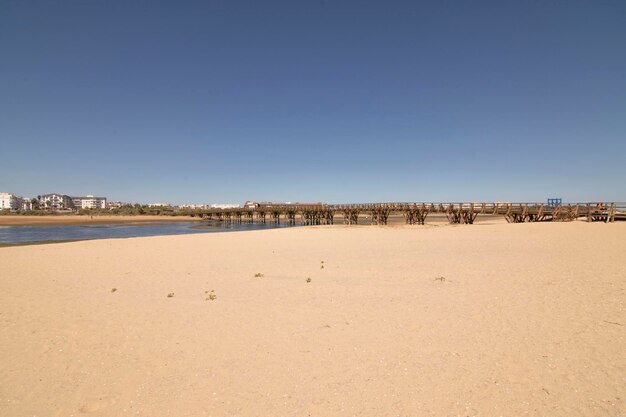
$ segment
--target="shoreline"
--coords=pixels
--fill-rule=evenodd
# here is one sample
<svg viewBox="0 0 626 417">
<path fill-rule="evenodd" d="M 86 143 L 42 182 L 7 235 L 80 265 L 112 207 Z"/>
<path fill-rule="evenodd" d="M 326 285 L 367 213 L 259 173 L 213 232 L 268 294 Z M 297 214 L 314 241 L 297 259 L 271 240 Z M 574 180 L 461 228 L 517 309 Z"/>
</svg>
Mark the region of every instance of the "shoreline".
<svg viewBox="0 0 626 417">
<path fill-rule="evenodd" d="M 80 239 L 58 240 L 32 241 L 26 242 L 2 243 L 0 241 L 0 249 L 11 247 L 17 247 L 37 245 L 57 244 L 64 243 L 68 243 L 85 241 L 94 240 L 99 240 L 96 238 L 92 239 Z"/>
</svg>

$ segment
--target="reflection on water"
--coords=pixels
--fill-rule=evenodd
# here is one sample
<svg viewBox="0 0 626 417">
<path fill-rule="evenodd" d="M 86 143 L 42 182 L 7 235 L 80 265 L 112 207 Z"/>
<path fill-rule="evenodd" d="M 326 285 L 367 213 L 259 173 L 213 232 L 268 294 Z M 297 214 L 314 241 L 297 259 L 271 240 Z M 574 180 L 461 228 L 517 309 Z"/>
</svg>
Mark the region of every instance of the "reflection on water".
<svg viewBox="0 0 626 417">
<path fill-rule="evenodd" d="M 271 222 L 263 223 L 241 223 L 212 221 L 214 222 L 172 222 L 95 225 L 51 226 L 6 226 L 0 227 L 0 244 L 17 244 L 54 241 L 62 241 L 151 236 L 189 234 L 269 229 L 290 226 L 283 223 L 277 225 Z"/>
</svg>

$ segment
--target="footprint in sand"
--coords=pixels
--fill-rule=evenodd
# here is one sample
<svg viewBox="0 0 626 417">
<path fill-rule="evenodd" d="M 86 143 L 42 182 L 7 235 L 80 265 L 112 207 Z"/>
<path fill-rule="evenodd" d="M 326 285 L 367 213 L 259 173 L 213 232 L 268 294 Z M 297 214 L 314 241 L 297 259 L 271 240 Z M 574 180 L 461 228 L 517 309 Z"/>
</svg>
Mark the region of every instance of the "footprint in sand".
<svg viewBox="0 0 626 417">
<path fill-rule="evenodd" d="M 102 395 L 104 396 L 91 397 L 86 400 L 84 404 L 78 409 L 82 413 L 90 413 L 99 411 L 111 406 L 115 404 L 116 401 L 114 397 L 107 395 Z"/>
</svg>

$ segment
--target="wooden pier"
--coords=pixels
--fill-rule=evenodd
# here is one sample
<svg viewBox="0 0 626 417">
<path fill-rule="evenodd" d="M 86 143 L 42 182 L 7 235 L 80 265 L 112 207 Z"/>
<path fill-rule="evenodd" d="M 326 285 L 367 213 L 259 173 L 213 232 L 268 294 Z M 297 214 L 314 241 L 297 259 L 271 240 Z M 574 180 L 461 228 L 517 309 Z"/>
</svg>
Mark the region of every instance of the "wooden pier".
<svg viewBox="0 0 626 417">
<path fill-rule="evenodd" d="M 269 222 L 294 224 L 299 220 L 302 225 L 326 225 L 334 223 L 335 217 L 341 216 L 345 224 L 358 224 L 360 219 L 374 225 L 386 225 L 391 214 L 402 215 L 407 224 L 423 225 L 430 214 L 444 215 L 451 224 L 473 224 L 478 215 L 502 216 L 510 223 L 553 221 L 570 221 L 583 218 L 590 222 L 613 222 L 617 220 L 626 220 L 626 203 L 600 202 L 559 205 L 555 206 L 539 203 L 474 203 L 376 203 L 354 204 L 298 204 L 290 205 L 268 204 L 250 208 L 237 208 L 198 210 L 180 213 L 212 220 L 236 222 L 258 222 L 262 223 Z"/>
</svg>

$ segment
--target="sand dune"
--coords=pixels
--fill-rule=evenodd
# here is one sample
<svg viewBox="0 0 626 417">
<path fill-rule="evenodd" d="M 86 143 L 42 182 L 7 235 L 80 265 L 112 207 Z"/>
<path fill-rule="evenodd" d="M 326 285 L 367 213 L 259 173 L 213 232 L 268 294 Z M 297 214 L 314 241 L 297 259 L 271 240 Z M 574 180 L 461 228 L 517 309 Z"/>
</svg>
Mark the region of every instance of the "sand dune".
<svg viewBox="0 0 626 417">
<path fill-rule="evenodd" d="M 607 224 L 569 223 L 513 224 L 490 221 L 472 226 L 328 226 L 245 232 L 92 241 L 0 249 L 0 416 L 8 416 L 411 416 L 626 416 L 626 223 Z"/>
</svg>

